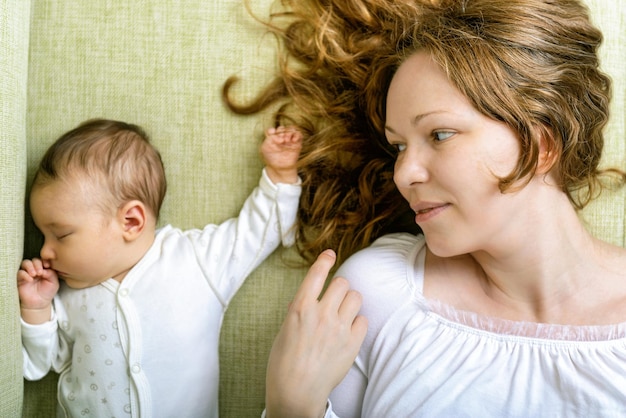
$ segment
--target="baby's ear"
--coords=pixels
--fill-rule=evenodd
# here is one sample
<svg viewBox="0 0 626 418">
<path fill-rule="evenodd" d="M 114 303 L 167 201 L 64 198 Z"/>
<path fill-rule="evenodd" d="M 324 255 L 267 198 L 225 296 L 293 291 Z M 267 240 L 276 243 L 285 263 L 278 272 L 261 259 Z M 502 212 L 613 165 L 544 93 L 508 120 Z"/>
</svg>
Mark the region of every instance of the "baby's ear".
<svg viewBox="0 0 626 418">
<path fill-rule="evenodd" d="M 118 219 L 122 227 L 122 232 L 126 241 L 132 241 L 141 235 L 148 221 L 148 215 L 147 210 L 144 204 L 136 199 L 128 202 L 121 207 L 118 212 Z"/>
</svg>

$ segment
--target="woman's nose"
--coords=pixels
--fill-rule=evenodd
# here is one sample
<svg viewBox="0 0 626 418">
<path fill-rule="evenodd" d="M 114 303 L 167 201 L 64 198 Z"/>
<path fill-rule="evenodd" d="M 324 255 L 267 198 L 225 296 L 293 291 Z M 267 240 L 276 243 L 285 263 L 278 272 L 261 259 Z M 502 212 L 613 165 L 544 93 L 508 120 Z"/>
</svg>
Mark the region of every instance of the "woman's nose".
<svg viewBox="0 0 626 418">
<path fill-rule="evenodd" d="M 424 153 L 420 153 L 419 150 L 407 148 L 404 152 L 399 155 L 396 161 L 394 171 L 394 181 L 399 188 L 407 188 L 428 181 L 429 177 L 429 172 L 425 160 L 429 157 Z"/>
</svg>

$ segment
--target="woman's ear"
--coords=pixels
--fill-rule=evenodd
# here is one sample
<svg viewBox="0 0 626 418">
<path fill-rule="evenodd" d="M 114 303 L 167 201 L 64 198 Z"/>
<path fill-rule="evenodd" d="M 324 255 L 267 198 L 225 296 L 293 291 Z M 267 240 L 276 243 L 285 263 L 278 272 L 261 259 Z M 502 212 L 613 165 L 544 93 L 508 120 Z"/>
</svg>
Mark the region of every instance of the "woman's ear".
<svg viewBox="0 0 626 418">
<path fill-rule="evenodd" d="M 124 238 L 127 242 L 133 241 L 141 235 L 147 225 L 148 219 L 148 214 L 145 205 L 141 202 L 137 200 L 133 200 L 124 204 L 118 211 L 118 219 L 121 225 Z"/>
<path fill-rule="evenodd" d="M 539 153 L 537 167 L 537 174 L 546 174 L 550 172 L 554 166 L 558 164 L 560 154 L 562 150 L 559 143 L 555 139 L 554 135 L 551 129 L 542 125 L 536 127 L 535 130 L 536 137 L 539 145 Z"/>
</svg>

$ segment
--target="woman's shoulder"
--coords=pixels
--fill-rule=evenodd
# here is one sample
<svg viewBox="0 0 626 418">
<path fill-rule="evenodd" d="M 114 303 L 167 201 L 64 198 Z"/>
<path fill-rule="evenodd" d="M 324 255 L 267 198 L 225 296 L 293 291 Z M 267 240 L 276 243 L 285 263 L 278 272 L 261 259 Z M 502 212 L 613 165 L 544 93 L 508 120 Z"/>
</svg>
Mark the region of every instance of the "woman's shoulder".
<svg viewBox="0 0 626 418">
<path fill-rule="evenodd" d="M 346 278 L 350 283 L 351 288 L 359 292 L 363 298 L 360 312 L 368 321 L 368 332 L 361 348 L 360 360 L 365 361 L 380 332 L 397 310 L 415 300 L 416 287 L 413 279 L 419 274 L 420 267 L 417 261 L 417 256 L 425 245 L 423 236 L 404 233 L 396 233 L 380 237 L 368 247 L 352 255 L 337 271 L 337 275 Z"/>
<path fill-rule="evenodd" d="M 342 276 L 344 272 L 360 271 L 358 272 L 386 269 L 395 265 L 401 264 L 405 265 L 407 259 L 412 251 L 416 249 L 416 246 L 422 247 L 425 242 L 422 235 L 415 235 L 407 233 L 393 233 L 381 237 L 374 241 L 370 246 L 358 251 L 349 257 L 340 267 L 338 271 Z"/>
<path fill-rule="evenodd" d="M 339 268 L 336 275 L 346 278 L 354 289 L 360 292 L 366 300 L 369 294 L 379 295 L 377 299 L 386 294 L 392 295 L 410 285 L 410 280 L 415 269 L 415 256 L 424 245 L 425 241 L 422 235 L 415 235 L 407 233 L 394 233 L 379 238 L 368 247 L 357 252 L 348 258 Z"/>
</svg>

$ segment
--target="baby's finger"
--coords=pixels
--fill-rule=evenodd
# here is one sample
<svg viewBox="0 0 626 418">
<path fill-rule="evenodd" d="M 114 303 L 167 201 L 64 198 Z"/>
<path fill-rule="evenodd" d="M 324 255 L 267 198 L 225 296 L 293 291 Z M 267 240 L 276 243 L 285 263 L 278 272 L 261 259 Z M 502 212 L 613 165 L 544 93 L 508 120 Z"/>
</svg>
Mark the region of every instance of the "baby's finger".
<svg viewBox="0 0 626 418">
<path fill-rule="evenodd" d="M 294 141 L 298 141 L 302 139 L 302 133 L 300 130 L 293 128 L 290 130 L 291 138 Z"/>
<path fill-rule="evenodd" d="M 48 263 L 43 263 L 45 262 L 38 258 L 33 258 L 32 261 L 37 275 L 39 276 L 43 274 L 46 268 L 48 268 L 46 264 L 50 264 Z"/>
<path fill-rule="evenodd" d="M 17 274 L 17 281 L 18 285 L 32 281 L 34 276 L 24 269 L 20 269 Z"/>
<path fill-rule="evenodd" d="M 36 276 L 37 275 L 37 271 L 34 265 L 32 260 L 28 259 L 26 259 L 22 261 L 21 265 L 21 269 L 23 270 L 32 277 Z"/>
<path fill-rule="evenodd" d="M 58 277 L 56 271 L 52 269 L 43 269 L 40 275 L 42 278 L 53 281 L 57 281 L 58 279 Z"/>
<path fill-rule="evenodd" d="M 293 134 L 288 138 L 289 144 L 289 145 L 295 148 L 301 146 L 302 138 L 302 136 L 298 134 Z"/>
<path fill-rule="evenodd" d="M 279 126 L 275 128 L 275 134 L 281 137 L 285 137 L 284 136 L 287 132 L 287 128 L 286 128 L 283 126 Z"/>
</svg>

